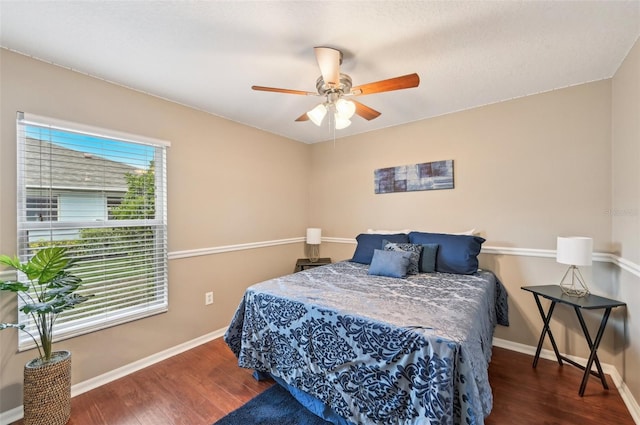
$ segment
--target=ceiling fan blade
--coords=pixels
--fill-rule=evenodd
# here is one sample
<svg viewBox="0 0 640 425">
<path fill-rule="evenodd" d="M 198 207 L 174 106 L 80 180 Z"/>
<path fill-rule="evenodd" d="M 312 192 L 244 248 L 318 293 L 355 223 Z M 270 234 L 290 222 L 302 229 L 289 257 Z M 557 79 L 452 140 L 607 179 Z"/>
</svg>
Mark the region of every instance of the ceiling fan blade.
<svg viewBox="0 0 640 425">
<path fill-rule="evenodd" d="M 355 113 L 367 120 L 371 120 L 376 118 L 381 115 L 381 113 L 357 101 L 350 99 L 350 101 L 354 103 L 356 107 Z"/>
<path fill-rule="evenodd" d="M 340 65 L 342 61 L 342 54 L 339 50 L 327 47 L 315 47 L 314 49 L 317 61 L 324 81 L 328 86 L 333 87 L 338 86 L 340 82 Z"/>
<path fill-rule="evenodd" d="M 351 93 L 355 95 L 364 95 L 383 92 L 403 89 L 417 87 L 420 81 L 419 77 L 417 73 L 407 75 L 379 81 L 366 84 L 354 87 L 351 89 Z"/>
<path fill-rule="evenodd" d="M 303 114 L 294 121 L 299 122 L 310 120 L 309 119 L 309 118 L 306 112 Z"/>
<path fill-rule="evenodd" d="M 259 86 L 255 86 L 250 87 L 254 90 L 261 91 L 274 92 L 299 95 L 316 96 L 317 94 L 318 93 L 303 91 L 295 90 L 278 88 Z"/>
</svg>

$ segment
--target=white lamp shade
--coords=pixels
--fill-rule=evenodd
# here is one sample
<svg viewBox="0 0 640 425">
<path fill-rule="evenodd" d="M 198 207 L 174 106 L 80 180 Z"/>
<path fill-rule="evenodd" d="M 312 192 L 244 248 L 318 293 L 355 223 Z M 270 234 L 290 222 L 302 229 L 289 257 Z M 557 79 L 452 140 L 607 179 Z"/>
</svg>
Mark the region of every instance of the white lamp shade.
<svg viewBox="0 0 640 425">
<path fill-rule="evenodd" d="M 556 258 L 558 263 L 579 266 L 590 266 L 592 262 L 593 241 L 592 238 L 584 237 L 557 237 L 557 256 Z"/>
<path fill-rule="evenodd" d="M 321 229 L 319 228 L 307 228 L 306 233 L 306 243 L 310 245 L 320 245 L 321 243 Z"/>
<path fill-rule="evenodd" d="M 306 113 L 309 118 L 315 125 L 320 126 L 327 112 L 327 109 L 324 104 L 319 104 L 311 110 Z"/>
</svg>

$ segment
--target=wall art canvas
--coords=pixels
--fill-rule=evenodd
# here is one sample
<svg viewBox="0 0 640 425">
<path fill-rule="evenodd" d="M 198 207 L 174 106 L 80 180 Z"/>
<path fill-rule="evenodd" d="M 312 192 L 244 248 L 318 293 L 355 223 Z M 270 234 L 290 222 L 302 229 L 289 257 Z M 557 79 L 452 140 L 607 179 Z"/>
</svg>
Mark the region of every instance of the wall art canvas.
<svg viewBox="0 0 640 425">
<path fill-rule="evenodd" d="M 375 194 L 401 192 L 431 190 L 450 189 L 454 189 L 453 159 L 440 161 L 378 169 L 374 171 Z"/>
</svg>

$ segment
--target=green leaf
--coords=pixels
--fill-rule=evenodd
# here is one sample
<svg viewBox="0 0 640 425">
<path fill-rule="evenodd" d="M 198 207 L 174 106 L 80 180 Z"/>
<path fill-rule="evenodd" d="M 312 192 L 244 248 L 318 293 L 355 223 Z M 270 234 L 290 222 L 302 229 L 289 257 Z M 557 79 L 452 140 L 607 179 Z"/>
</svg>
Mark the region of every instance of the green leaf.
<svg viewBox="0 0 640 425">
<path fill-rule="evenodd" d="M 28 291 L 30 287 L 27 285 L 21 282 L 17 281 L 9 281 L 5 282 L 0 282 L 0 291 L 23 292 L 24 292 Z"/>
<path fill-rule="evenodd" d="M 33 258 L 28 263 L 32 266 L 25 272 L 30 280 L 37 280 L 40 285 L 47 284 L 59 274 L 72 265 L 72 261 L 66 256 L 67 249 L 63 247 L 48 247 L 37 252 Z"/>
<path fill-rule="evenodd" d="M 22 265 L 17 257 L 10 257 L 6 255 L 0 255 L 0 264 L 3 264 L 17 270 L 22 270 Z"/>
<path fill-rule="evenodd" d="M 70 291 L 76 291 L 83 281 L 80 278 L 65 271 L 61 271 L 49 281 L 48 288 L 69 288 Z"/>
<path fill-rule="evenodd" d="M 40 302 L 36 303 L 32 303 L 23 305 L 20 310 L 27 314 L 34 313 L 40 315 L 47 313 L 56 313 L 56 308 L 55 303 L 49 302 Z"/>
<path fill-rule="evenodd" d="M 18 324 L 4 323 L 0 323 L 0 330 L 6 329 L 9 328 L 15 328 L 21 330 L 22 330 L 26 327 L 25 326 L 24 324 Z"/>
<path fill-rule="evenodd" d="M 60 313 L 67 310 L 72 308 L 76 305 L 88 300 L 90 296 L 82 296 L 78 294 L 70 294 L 61 299 L 57 299 L 54 305 L 54 313 Z"/>
</svg>

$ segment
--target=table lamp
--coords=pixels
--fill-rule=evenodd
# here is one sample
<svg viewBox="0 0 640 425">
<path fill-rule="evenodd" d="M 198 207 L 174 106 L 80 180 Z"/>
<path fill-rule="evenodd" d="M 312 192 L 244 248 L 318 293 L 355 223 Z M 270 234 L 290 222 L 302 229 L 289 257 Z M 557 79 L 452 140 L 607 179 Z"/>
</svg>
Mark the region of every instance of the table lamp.
<svg viewBox="0 0 640 425">
<path fill-rule="evenodd" d="M 570 296 L 581 297 L 588 295 L 590 292 L 580 271 L 577 266 L 590 266 L 592 263 L 592 256 L 593 242 L 592 238 L 584 237 L 557 237 L 557 251 L 556 262 L 563 264 L 567 264 L 570 266 L 565 273 L 560 283 L 562 292 Z"/>
<path fill-rule="evenodd" d="M 306 233 L 306 244 L 308 253 L 309 261 L 313 262 L 317 262 L 319 258 L 319 249 L 321 242 L 321 228 L 307 228 Z"/>
</svg>

